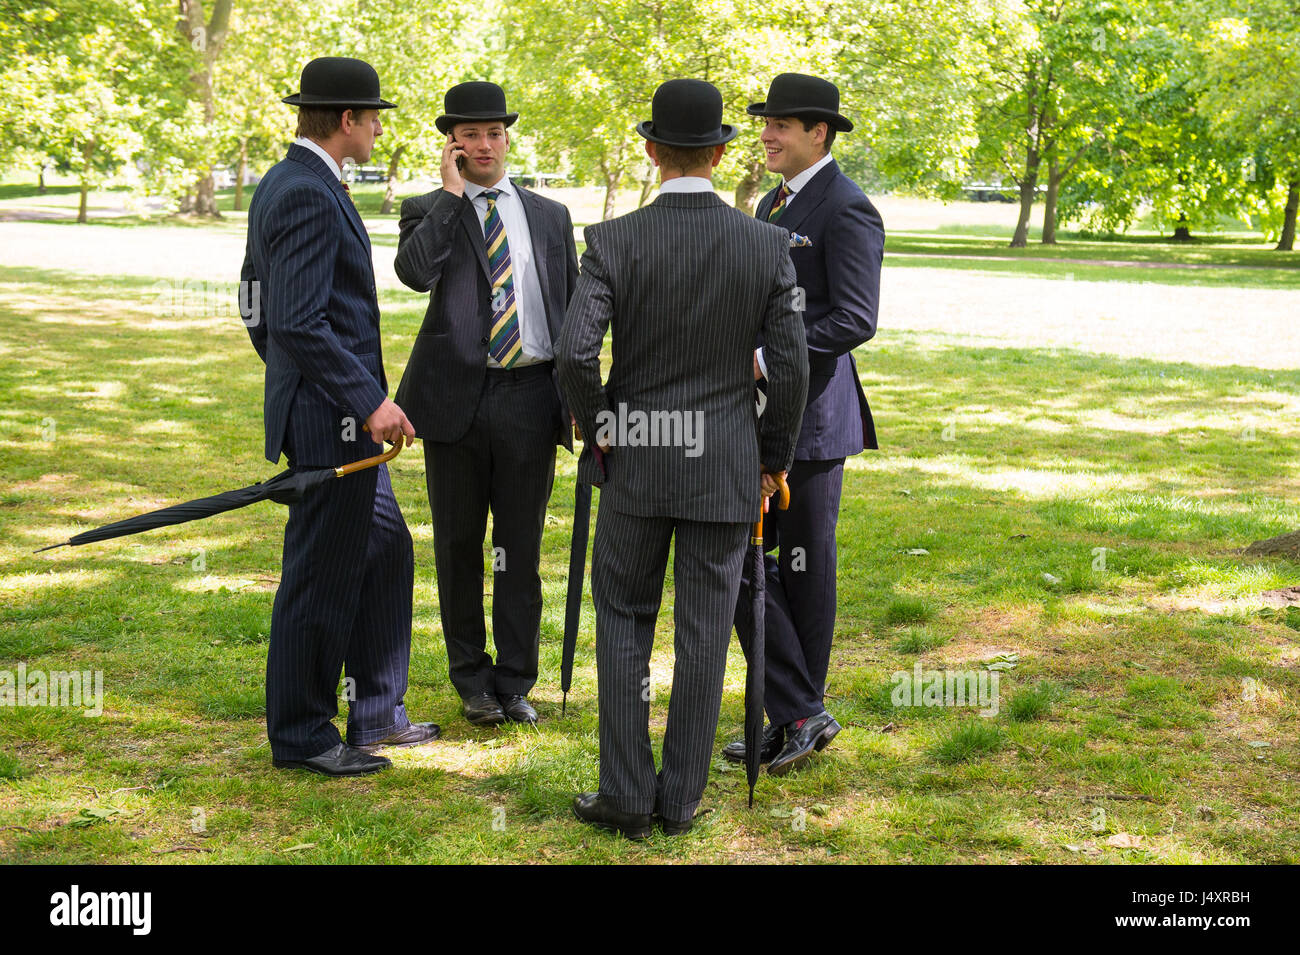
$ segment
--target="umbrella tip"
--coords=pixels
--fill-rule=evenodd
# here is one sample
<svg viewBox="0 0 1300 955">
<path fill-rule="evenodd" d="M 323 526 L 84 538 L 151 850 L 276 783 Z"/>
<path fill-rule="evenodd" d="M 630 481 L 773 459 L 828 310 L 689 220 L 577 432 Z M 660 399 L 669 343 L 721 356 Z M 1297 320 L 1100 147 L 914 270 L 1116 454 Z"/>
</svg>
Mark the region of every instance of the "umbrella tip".
<svg viewBox="0 0 1300 955">
<path fill-rule="evenodd" d="M 48 550 L 58 548 L 58 547 L 69 546 L 69 542 L 61 542 L 37 549 L 32 553 L 39 553 Z"/>
<path fill-rule="evenodd" d="M 749 794 L 748 805 L 748 809 L 752 809 L 754 804 L 754 792 L 751 787 Z"/>
<path fill-rule="evenodd" d="M 566 714 L 567 708 L 567 691 L 563 693 L 562 700 L 562 717 Z"/>
</svg>

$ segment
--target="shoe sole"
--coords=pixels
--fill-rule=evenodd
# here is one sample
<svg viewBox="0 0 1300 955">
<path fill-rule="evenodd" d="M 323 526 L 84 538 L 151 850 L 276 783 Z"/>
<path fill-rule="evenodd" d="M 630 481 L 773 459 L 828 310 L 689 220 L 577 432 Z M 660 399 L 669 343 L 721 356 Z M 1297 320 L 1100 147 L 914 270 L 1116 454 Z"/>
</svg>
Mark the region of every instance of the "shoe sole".
<svg viewBox="0 0 1300 955">
<path fill-rule="evenodd" d="M 507 722 L 507 718 L 503 715 L 499 718 L 493 717 L 474 719 L 467 716 L 465 718 L 471 725 L 480 726 L 498 726 Z"/>
<path fill-rule="evenodd" d="M 581 822 L 604 831 L 619 833 L 631 841 L 641 841 L 650 837 L 653 831 L 649 828 L 643 830 L 639 829 L 632 830 L 624 829 L 613 824 L 589 820 L 580 815 L 577 810 L 573 809 L 574 816 Z"/>
<path fill-rule="evenodd" d="M 394 744 L 366 744 L 354 747 L 372 756 L 373 755 L 384 749 L 390 749 L 409 748 L 431 744 L 440 738 L 440 733 L 425 740 Z"/>
<path fill-rule="evenodd" d="M 769 765 L 768 771 L 771 776 L 783 776 L 803 766 L 810 760 L 814 753 L 824 750 L 839 732 L 839 727 L 828 726 L 817 738 L 814 742 L 812 748 L 801 753 L 784 764 L 775 766 Z"/>
<path fill-rule="evenodd" d="M 354 772 L 340 773 L 330 773 L 299 762 L 273 760 L 273 767 L 280 769 L 297 769 L 332 778 L 341 778 L 353 776 L 372 774 L 390 768 L 391 763 L 380 764 L 372 768 L 360 769 Z"/>
</svg>

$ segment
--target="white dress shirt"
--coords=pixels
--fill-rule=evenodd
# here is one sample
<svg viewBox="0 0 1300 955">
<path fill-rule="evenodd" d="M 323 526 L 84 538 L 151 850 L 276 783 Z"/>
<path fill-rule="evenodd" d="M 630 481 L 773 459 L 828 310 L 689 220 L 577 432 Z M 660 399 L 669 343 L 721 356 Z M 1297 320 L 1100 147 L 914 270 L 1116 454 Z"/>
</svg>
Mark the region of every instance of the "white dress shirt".
<svg viewBox="0 0 1300 955">
<path fill-rule="evenodd" d="M 318 144 L 314 141 L 305 137 L 296 138 L 293 144 L 301 146 L 310 150 L 319 156 L 326 164 L 340 181 L 342 180 L 340 165 Z"/>
<path fill-rule="evenodd" d="M 539 264 L 534 257 L 531 238 L 522 199 L 508 177 L 504 175 L 496 184 L 488 188 L 466 180 L 464 191 L 475 207 L 481 229 L 485 229 L 489 201 L 482 194 L 489 188 L 499 191 L 496 205 L 508 243 L 520 331 L 521 353 L 513 367 L 518 368 L 552 360 L 553 351 L 538 274 Z M 500 367 L 500 363 L 489 355 L 487 361 L 489 367 Z"/>
</svg>

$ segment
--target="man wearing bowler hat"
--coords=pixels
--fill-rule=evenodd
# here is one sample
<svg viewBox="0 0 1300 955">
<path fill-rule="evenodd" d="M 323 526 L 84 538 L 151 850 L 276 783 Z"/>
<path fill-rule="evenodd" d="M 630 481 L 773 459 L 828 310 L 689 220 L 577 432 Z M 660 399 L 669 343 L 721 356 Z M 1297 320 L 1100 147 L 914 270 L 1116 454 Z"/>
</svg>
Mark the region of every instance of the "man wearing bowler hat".
<svg viewBox="0 0 1300 955">
<path fill-rule="evenodd" d="M 285 158 L 267 172 L 250 202 L 246 256 L 241 272 L 241 308 L 253 344 L 265 364 L 265 455 L 273 463 L 284 453 L 292 469 L 333 467 L 375 455 L 383 441 L 410 443 L 415 433 L 402 410 L 387 397 L 380 333 L 380 318 L 368 234 L 340 176 L 343 161 L 366 162 L 382 129 L 378 113 L 395 105 L 381 98 L 378 75 L 370 65 L 352 58 L 328 57 L 312 60 L 302 71 L 300 92 L 283 101 L 298 108 L 298 136 Z M 290 508 L 285 533 L 282 573 L 273 608 L 267 668 L 267 727 L 274 765 L 336 776 L 370 773 L 390 765 L 377 749 L 428 743 L 440 734 L 435 723 L 411 724 L 404 706 L 410 651 L 413 571 L 412 541 L 396 503 L 386 466 L 318 486 Z M 346 670 L 347 743 L 334 727 L 340 670 Z"/>
<path fill-rule="evenodd" d="M 442 151 L 442 188 L 402 203 L 395 271 L 408 287 L 430 293 L 429 305 L 396 396 L 424 444 L 441 620 L 448 653 L 450 676 L 470 723 L 537 722 L 537 713 L 527 697 L 537 678 L 541 612 L 540 546 L 552 486 L 557 442 L 572 450 L 568 413 L 562 406 L 554 369 L 554 347 L 577 276 L 577 259 L 571 217 L 564 206 L 521 187 L 504 173 L 510 132 L 518 114 L 508 111 L 502 87 L 490 82 L 466 82 L 449 89 L 436 125 L 448 137 Z M 487 654 L 484 608 L 484 539 L 489 510 L 492 515 L 492 630 L 496 659 Z"/>
<path fill-rule="evenodd" d="M 768 512 L 763 539 L 780 553 L 768 555 L 765 609 L 766 661 L 765 702 L 770 723 L 764 732 L 762 760 L 775 776 L 796 769 L 829 744 L 841 727 L 823 706 L 836 612 L 836 533 L 845 458 L 877 445 L 873 421 L 851 351 L 875 335 L 884 234 L 881 216 L 859 187 L 839 170 L 830 150 L 837 133 L 852 131 L 853 123 L 839 113 L 839 91 L 829 80 L 785 72 L 772 80 L 767 101 L 749 106 L 749 114 L 765 118 L 761 137 L 768 169 L 781 175 L 783 181 L 757 204 L 756 218 L 776 224 L 790 234 L 791 254 L 805 302 L 803 314 L 810 374 L 806 408 L 789 478 L 790 510 Z M 761 387 L 771 388 L 780 380 L 763 347 L 755 352 L 754 373 Z M 743 740 L 725 746 L 723 756 L 741 762 L 746 751 Z M 737 606 L 737 629 L 753 627 L 748 603 Z"/>
<path fill-rule="evenodd" d="M 710 178 L 736 131 L 723 123 L 719 90 L 699 79 L 676 79 L 662 84 L 653 96 L 651 120 L 636 127 L 662 177 L 659 197 L 640 211 L 586 228 L 583 268 L 556 354 L 564 390 L 587 445 L 579 462 L 580 480 L 603 485 L 593 551 L 592 590 L 596 610 L 600 756 L 599 791 L 577 796 L 573 811 L 582 820 L 638 840 L 649 834 L 653 812 L 668 835 L 688 831 L 706 785 L 721 699 L 727 651 L 749 528 L 793 456 L 807 379 L 804 337 L 794 302 L 794 276 L 785 231 L 747 217 L 716 197 Z M 670 546 L 674 552 L 674 673 L 660 768 L 657 774 L 649 734 L 651 653 Z M 773 381 L 760 431 L 755 418 L 752 354 L 761 336 Z M 613 367 L 602 386 L 600 356 L 606 329 L 612 329 Z M 650 420 L 650 436 L 634 428 L 636 420 Z"/>
</svg>

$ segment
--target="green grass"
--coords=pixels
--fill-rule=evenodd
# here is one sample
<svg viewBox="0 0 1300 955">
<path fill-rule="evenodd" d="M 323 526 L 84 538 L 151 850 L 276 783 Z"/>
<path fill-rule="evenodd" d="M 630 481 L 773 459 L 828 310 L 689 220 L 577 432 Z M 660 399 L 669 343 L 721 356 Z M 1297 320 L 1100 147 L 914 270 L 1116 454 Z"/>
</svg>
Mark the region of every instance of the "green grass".
<svg viewBox="0 0 1300 955">
<path fill-rule="evenodd" d="M 559 665 L 575 463 L 561 454 L 545 538 L 539 727 L 471 728 L 458 715 L 439 624 L 421 454 L 408 451 L 391 466 L 396 493 L 415 539 L 417 570 L 409 711 L 444 725 L 443 741 L 394 754 L 394 769 L 367 779 L 336 780 L 272 770 L 265 735 L 262 677 L 285 511 L 272 504 L 87 548 L 31 553 L 82 528 L 274 474 L 260 453 L 262 370 L 235 316 L 160 316 L 152 278 L 0 266 L 0 669 L 102 669 L 107 697 L 100 718 L 59 707 L 0 707 L 0 860 L 28 862 L 572 862 L 785 861 L 1293 863 L 1300 860 L 1297 613 L 1263 609 L 1259 592 L 1296 583 L 1300 563 L 1240 556 L 1248 542 L 1300 527 L 1295 460 L 1300 372 L 1110 358 L 1064 350 L 974 346 L 942 335 L 888 331 L 857 354 L 885 448 L 847 462 L 839 537 L 839 608 L 827 703 L 845 731 L 802 772 L 760 779 L 755 810 L 745 809 L 743 771 L 715 761 L 699 825 L 687 838 L 634 845 L 576 824 L 567 807 L 573 793 L 596 787 L 598 756 L 593 614 L 587 601 L 567 715 L 560 716 Z M 1000 674 L 1001 712 L 984 719 L 967 707 L 897 706 L 890 697 L 900 672 L 979 669 L 991 655 L 1016 653 L 1017 666 Z M 389 380 L 396 383 L 424 308 L 422 295 L 382 292 Z M 653 734 L 659 747 L 670 693 L 672 593 L 664 601 L 653 668 Z M 717 743 L 732 739 L 742 726 L 743 660 L 732 646 Z M 1106 800 L 1106 830 L 1144 836 L 1142 850 L 1111 850 L 1090 823 L 1098 800 Z M 1096 857 L 1064 849 L 1094 839 Z M 944 438 L 944 422 L 957 418 L 956 440 Z"/>
</svg>

